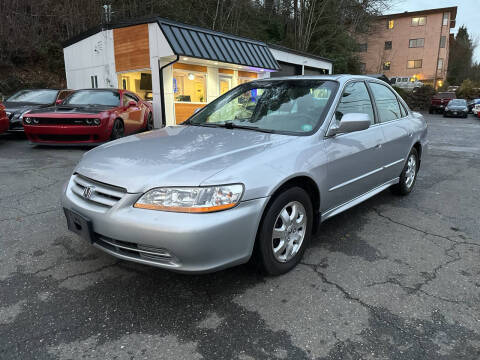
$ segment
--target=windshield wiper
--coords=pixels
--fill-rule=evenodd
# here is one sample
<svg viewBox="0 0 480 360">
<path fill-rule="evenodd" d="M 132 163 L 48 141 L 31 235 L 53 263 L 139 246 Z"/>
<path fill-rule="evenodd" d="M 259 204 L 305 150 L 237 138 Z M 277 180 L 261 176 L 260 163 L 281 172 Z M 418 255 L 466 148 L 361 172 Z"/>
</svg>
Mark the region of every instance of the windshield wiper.
<svg viewBox="0 0 480 360">
<path fill-rule="evenodd" d="M 241 125 L 236 124 L 230 121 L 223 123 L 217 125 L 222 126 L 228 129 L 240 129 L 256 131 L 268 133 L 272 133 L 276 132 L 274 130 L 261 128 L 255 126 Z"/>
</svg>

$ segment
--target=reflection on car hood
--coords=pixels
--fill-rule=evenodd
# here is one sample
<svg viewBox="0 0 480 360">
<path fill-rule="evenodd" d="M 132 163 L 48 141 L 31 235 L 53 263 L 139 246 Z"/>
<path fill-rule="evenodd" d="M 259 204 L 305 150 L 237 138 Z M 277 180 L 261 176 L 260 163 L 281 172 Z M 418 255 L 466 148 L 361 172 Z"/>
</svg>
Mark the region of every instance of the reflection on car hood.
<svg viewBox="0 0 480 360">
<path fill-rule="evenodd" d="M 115 106 L 107 106 L 103 105 L 93 106 L 85 105 L 87 106 L 64 105 L 60 105 L 56 106 L 52 106 L 43 108 L 31 113 L 40 115 L 45 114 L 80 114 L 78 113 L 85 114 L 96 114 L 115 108 Z"/>
<path fill-rule="evenodd" d="M 20 114 L 26 111 L 29 111 L 38 109 L 49 106 L 50 105 L 33 104 L 17 102 L 4 102 L 5 110 L 8 112 L 15 114 L 19 113 Z"/>
<path fill-rule="evenodd" d="M 98 181 L 126 188 L 129 193 L 140 193 L 158 186 L 199 186 L 203 180 L 238 162 L 263 151 L 268 151 L 297 137 L 291 136 L 236 129 L 230 130 L 223 128 L 213 128 L 194 126 L 176 126 L 130 136 L 98 147 L 86 153 L 74 171 Z"/>
</svg>

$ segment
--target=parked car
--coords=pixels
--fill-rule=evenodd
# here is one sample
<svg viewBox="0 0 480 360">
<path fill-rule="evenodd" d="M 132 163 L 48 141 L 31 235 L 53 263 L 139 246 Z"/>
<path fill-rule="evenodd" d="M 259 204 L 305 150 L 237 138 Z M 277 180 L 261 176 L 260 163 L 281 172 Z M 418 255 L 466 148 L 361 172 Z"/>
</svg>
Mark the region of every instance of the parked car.
<svg viewBox="0 0 480 360">
<path fill-rule="evenodd" d="M 443 112 L 446 106 L 450 101 L 451 100 L 456 98 L 456 96 L 455 92 L 440 92 L 433 96 L 431 100 L 431 104 L 429 109 L 429 113 L 431 114 L 435 112 Z"/>
<path fill-rule="evenodd" d="M 208 272 L 247 262 L 254 253 L 268 274 L 286 273 L 299 262 L 318 224 L 392 186 L 401 194 L 406 195 L 413 189 L 426 143 L 427 124 L 421 114 L 412 112 L 394 90 L 382 81 L 364 76 L 340 75 L 326 75 L 258 80 L 240 85 L 204 107 L 179 126 L 168 127 L 152 132 L 130 136 L 95 148 L 83 156 L 63 190 L 62 201 L 69 229 L 86 239 L 100 249 L 119 258 L 182 272 Z"/>
<path fill-rule="evenodd" d="M 461 117 L 466 118 L 468 115 L 468 110 L 467 101 L 464 99 L 452 99 L 447 105 L 444 110 L 443 115 L 445 117 Z"/>
<path fill-rule="evenodd" d="M 8 130 L 9 126 L 9 120 L 6 114 L 5 107 L 4 105 L 0 103 L 0 134 L 5 132 Z"/>
<path fill-rule="evenodd" d="M 413 77 L 392 77 L 390 80 L 390 84 L 393 86 L 404 89 L 405 90 L 414 90 L 414 89 L 422 87 L 424 84 Z"/>
<path fill-rule="evenodd" d="M 148 102 L 144 101 L 137 95 L 126 90 L 112 89 L 86 89 L 76 91 L 64 100 L 60 105 L 33 111 L 24 117 L 25 132 L 29 140 L 34 143 L 51 144 L 96 144 L 119 138 L 140 131 L 153 129 L 153 118 L 152 105 Z"/>
<path fill-rule="evenodd" d="M 468 102 L 468 111 L 469 113 L 473 113 L 474 115 L 478 115 L 477 114 L 480 109 L 480 99 L 474 99 Z M 477 108 L 476 105 L 479 105 Z"/>
<path fill-rule="evenodd" d="M 5 100 L 4 104 L 6 108 L 7 115 L 10 120 L 9 131 L 23 131 L 23 116 L 30 111 L 51 106 L 61 101 L 70 94 L 71 94 L 72 90 L 62 89 L 63 90 L 55 89 L 28 89 L 19 91 Z"/>
</svg>

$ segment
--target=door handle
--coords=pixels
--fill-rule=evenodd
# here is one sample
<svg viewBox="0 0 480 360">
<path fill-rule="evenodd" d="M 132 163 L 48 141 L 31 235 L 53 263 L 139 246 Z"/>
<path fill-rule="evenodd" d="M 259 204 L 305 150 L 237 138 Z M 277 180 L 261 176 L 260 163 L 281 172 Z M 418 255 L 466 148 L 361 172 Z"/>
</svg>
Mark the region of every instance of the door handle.
<svg viewBox="0 0 480 360">
<path fill-rule="evenodd" d="M 411 132 L 407 135 L 410 137 L 414 136 L 413 135 L 413 133 Z"/>
<path fill-rule="evenodd" d="M 382 143 L 378 144 L 375 146 L 377 149 L 381 149 L 382 148 L 382 144 L 380 144 Z"/>
</svg>

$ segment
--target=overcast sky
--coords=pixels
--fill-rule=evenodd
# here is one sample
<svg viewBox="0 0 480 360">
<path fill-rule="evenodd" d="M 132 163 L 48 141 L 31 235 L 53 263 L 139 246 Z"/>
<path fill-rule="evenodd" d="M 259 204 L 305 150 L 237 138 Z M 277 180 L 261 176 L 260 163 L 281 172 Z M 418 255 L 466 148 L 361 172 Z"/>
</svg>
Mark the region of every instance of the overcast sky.
<svg viewBox="0 0 480 360">
<path fill-rule="evenodd" d="M 395 13 L 407 11 L 413 11 L 445 7 L 457 6 L 456 27 L 450 30 L 455 33 L 462 24 L 466 26 L 471 37 L 476 41 L 480 41 L 480 0 L 394 0 L 394 6 L 385 13 Z M 474 56 L 474 61 L 480 62 L 480 46 L 477 46 Z"/>
</svg>

